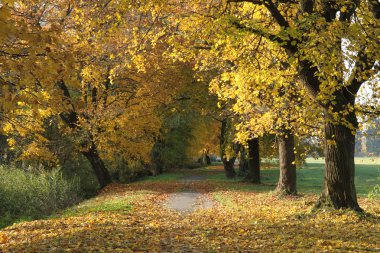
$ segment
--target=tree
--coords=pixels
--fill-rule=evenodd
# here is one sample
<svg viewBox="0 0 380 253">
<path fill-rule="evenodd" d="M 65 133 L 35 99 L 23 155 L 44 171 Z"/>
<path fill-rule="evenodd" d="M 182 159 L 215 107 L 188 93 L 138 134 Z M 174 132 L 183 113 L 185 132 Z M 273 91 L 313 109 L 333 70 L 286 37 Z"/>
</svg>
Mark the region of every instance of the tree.
<svg viewBox="0 0 380 253">
<path fill-rule="evenodd" d="M 378 42 L 375 38 L 379 31 L 376 27 L 379 21 L 379 13 L 380 5 L 378 1 L 340 1 L 332 3 L 328 1 L 309 1 L 305 0 L 286 3 L 265 0 L 261 1 L 244 1 L 256 5 L 263 6 L 271 16 L 276 25 L 267 31 L 254 25 L 249 21 L 245 24 L 240 20 L 235 19 L 231 23 L 238 29 L 251 33 L 260 35 L 284 49 L 290 59 L 297 68 L 297 72 L 303 85 L 308 91 L 314 101 L 321 105 L 324 111 L 325 123 L 325 175 L 324 190 L 317 206 L 332 206 L 336 208 L 351 208 L 357 210 L 361 210 L 357 202 L 354 181 L 355 166 L 354 161 L 355 130 L 358 126 L 355 111 L 355 98 L 361 86 L 377 72 L 373 67 L 378 57 Z M 353 65 L 352 69 L 345 67 L 345 61 L 350 61 Z"/>
<path fill-rule="evenodd" d="M 62 119 L 59 124 L 61 131 L 76 137 L 76 149 L 90 161 L 102 187 L 108 184 L 111 180 L 104 161 L 114 161 L 123 160 L 127 162 L 142 161 L 149 162 L 150 152 L 161 126 L 161 119 L 157 108 L 163 104 L 167 104 L 177 92 L 176 85 L 184 80 L 181 68 L 164 55 L 165 44 L 161 41 L 164 29 L 159 14 L 147 5 L 130 4 L 100 0 L 90 4 L 82 1 L 60 1 L 58 4 L 42 1 L 8 3 L 0 9 L 5 14 L 1 24 L 13 33 L 2 34 L 1 55 L 4 63 L 0 67 L 1 82 L 10 86 L 2 92 L 6 107 L 4 115 L 8 118 L 6 127 L 8 132 L 17 132 L 30 138 L 33 154 L 49 151 L 46 144 L 49 140 L 42 138 L 44 130 L 43 124 L 47 119 L 58 116 Z"/>
<path fill-rule="evenodd" d="M 310 0 L 292 1 L 257 0 L 239 1 L 230 0 L 217 2 L 197 2 L 193 7 L 193 12 L 202 14 L 191 16 L 192 24 L 210 24 L 198 38 L 199 47 L 207 47 L 217 52 L 220 47 L 229 49 L 232 55 L 232 66 L 240 67 L 238 59 L 246 57 L 247 62 L 260 62 L 263 55 L 267 54 L 279 56 L 277 60 L 264 62 L 268 64 L 271 62 L 279 67 L 284 64 L 282 71 L 273 72 L 274 68 L 265 69 L 268 73 L 256 78 L 285 80 L 279 83 L 300 87 L 298 89 L 307 91 L 304 96 L 306 103 L 320 106 L 314 115 L 323 115 L 325 146 L 325 176 L 324 191 L 316 206 L 331 206 L 335 208 L 350 208 L 356 210 L 361 210 L 357 202 L 354 180 L 354 135 L 358 125 L 355 111 L 363 112 L 355 104 L 355 99 L 360 87 L 378 73 L 378 66 L 376 62 L 379 57 L 378 53 L 379 15 L 380 4 L 376 1 L 314 1 Z M 268 81 L 265 87 L 256 86 L 256 92 L 265 91 L 273 83 Z M 213 28 L 216 37 L 204 36 Z M 226 38 L 237 37 L 234 43 L 224 40 Z M 377 82 L 371 82 L 372 88 L 376 89 Z M 299 118 L 307 122 L 309 117 Z M 244 54 L 245 50 L 256 53 Z M 294 83 L 294 77 L 300 81 Z M 245 87 L 242 81 L 239 87 Z M 251 50 L 256 46 L 258 50 Z M 290 89 L 285 93 L 289 95 Z"/>
</svg>

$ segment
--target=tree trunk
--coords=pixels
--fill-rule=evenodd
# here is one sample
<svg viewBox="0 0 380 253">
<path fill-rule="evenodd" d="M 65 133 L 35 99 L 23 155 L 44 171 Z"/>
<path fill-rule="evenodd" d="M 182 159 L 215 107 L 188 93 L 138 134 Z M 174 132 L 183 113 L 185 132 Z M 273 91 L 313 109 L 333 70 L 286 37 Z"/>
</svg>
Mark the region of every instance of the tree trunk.
<svg viewBox="0 0 380 253">
<path fill-rule="evenodd" d="M 294 142 L 294 135 L 290 133 L 286 134 L 287 133 L 283 133 L 278 135 L 279 149 L 279 153 L 280 173 L 279 180 L 277 185 L 276 192 L 287 195 L 294 195 L 297 193 L 296 182 L 296 167 L 295 163 Z"/>
<path fill-rule="evenodd" d="M 259 140 L 258 138 L 254 138 L 248 141 L 248 173 L 245 179 L 245 180 L 249 181 L 253 183 L 260 183 L 260 163 L 259 144 Z"/>
<path fill-rule="evenodd" d="M 111 178 L 108 171 L 105 166 L 103 160 L 101 159 L 97 150 L 94 143 L 91 143 L 91 146 L 89 150 L 80 152 L 89 160 L 95 173 L 101 188 L 105 187 L 106 186 L 111 183 Z"/>
<path fill-rule="evenodd" d="M 92 166 L 92 168 L 95 173 L 101 188 L 105 187 L 107 185 L 112 181 L 108 171 L 105 166 L 103 161 L 100 157 L 95 144 L 93 140 L 92 134 L 90 134 L 90 150 L 80 152 L 88 159 Z M 60 114 L 61 118 L 66 125 L 72 129 L 82 129 L 79 125 L 79 117 L 77 111 L 75 111 L 75 108 L 72 104 L 72 110 L 68 112 L 64 112 Z M 68 88 L 63 80 L 60 80 L 57 84 L 58 88 L 62 91 L 65 98 L 63 101 L 66 102 L 66 99 L 71 102 L 71 96 Z"/>
<path fill-rule="evenodd" d="M 227 178 L 235 178 L 236 176 L 236 172 L 234 168 L 234 164 L 236 159 L 236 157 L 233 157 L 229 159 L 224 158 L 222 159 L 224 167 L 225 174 Z"/>
<path fill-rule="evenodd" d="M 164 166 L 164 162 L 161 157 L 161 152 L 164 145 L 163 141 L 161 139 L 157 139 L 153 146 L 153 147 L 151 151 L 151 156 L 152 174 L 155 176 L 163 173 Z"/>
<path fill-rule="evenodd" d="M 226 177 L 229 178 L 233 178 L 236 176 L 236 172 L 234 168 L 234 164 L 236 159 L 236 156 L 227 156 L 227 154 L 226 150 L 229 144 L 233 146 L 232 151 L 236 154 L 239 149 L 238 150 L 238 145 L 236 145 L 229 143 L 228 134 L 229 128 L 228 123 L 228 119 L 224 119 L 221 123 L 220 147 L 220 152 L 224 167 Z"/>
<path fill-rule="evenodd" d="M 207 165 L 211 165 L 211 159 L 209 155 L 207 154 L 205 154 L 205 158 L 206 162 Z"/>
<path fill-rule="evenodd" d="M 246 177 L 248 172 L 248 160 L 246 156 L 246 148 L 242 145 L 240 149 L 239 167 L 238 177 Z"/>
<path fill-rule="evenodd" d="M 211 165 L 211 159 L 209 155 L 208 156 L 208 151 L 204 151 L 201 158 L 200 157 L 199 161 L 201 164 L 202 165 Z"/>
<path fill-rule="evenodd" d="M 336 209 L 347 208 L 358 211 L 362 211 L 357 202 L 356 191 L 354 182 L 355 174 L 355 164 L 354 160 L 355 144 L 355 135 L 350 128 L 346 126 L 340 121 L 337 125 L 329 122 L 325 123 L 325 162 L 324 189 L 322 195 L 316 205 L 316 207 L 332 207 Z M 351 113 L 350 118 L 352 123 L 356 125 L 356 117 L 354 113 Z"/>
</svg>

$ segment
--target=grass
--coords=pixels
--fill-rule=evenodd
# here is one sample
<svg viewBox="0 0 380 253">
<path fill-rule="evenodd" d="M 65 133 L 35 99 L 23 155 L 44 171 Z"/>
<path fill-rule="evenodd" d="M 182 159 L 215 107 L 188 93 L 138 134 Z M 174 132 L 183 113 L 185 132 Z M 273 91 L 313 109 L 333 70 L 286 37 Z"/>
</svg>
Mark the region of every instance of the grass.
<svg viewBox="0 0 380 253">
<path fill-rule="evenodd" d="M 358 165 L 379 165 L 380 167 L 380 157 L 355 157 L 355 164 Z M 312 158 L 307 158 L 306 161 L 306 163 L 319 163 L 323 164 L 324 162 L 324 158 L 320 158 L 316 159 Z"/>
<path fill-rule="evenodd" d="M 86 200 L 77 205 L 57 213 L 47 218 L 50 218 L 48 219 L 60 217 L 65 218 L 71 217 L 82 216 L 90 213 L 107 212 L 117 212 L 121 213 L 126 214 L 132 211 L 134 201 L 139 201 L 145 198 L 147 195 L 152 193 L 151 191 L 145 190 L 126 191 L 124 188 L 125 185 L 119 185 L 119 187 L 123 187 L 122 192 L 117 194 L 101 194 L 97 197 Z M 108 191 L 113 191 L 114 186 L 110 185 L 108 188 Z"/>
<path fill-rule="evenodd" d="M 380 184 L 380 158 L 356 158 L 356 171 L 355 182 L 358 195 L 363 196 L 367 196 L 370 191 L 377 185 Z M 299 193 L 307 193 L 318 194 L 322 191 L 324 170 L 323 159 L 316 160 L 312 159 L 307 159 L 307 163 L 297 170 L 297 185 Z M 274 189 L 279 176 L 279 171 L 274 163 L 269 169 L 264 169 L 261 173 L 263 185 L 256 185 L 238 184 L 241 180 L 240 178 L 230 179 L 226 179 L 222 170 L 218 173 L 208 177 L 208 180 L 216 182 L 220 182 L 222 181 L 234 183 L 229 186 L 232 189 L 238 189 L 248 191 L 256 191 L 260 192 Z"/>
<path fill-rule="evenodd" d="M 170 181 L 175 181 L 180 179 L 185 176 L 184 175 L 181 171 L 177 171 L 179 172 L 173 172 L 165 173 L 155 176 L 149 176 L 144 179 L 144 181 L 153 182 Z"/>
<path fill-rule="evenodd" d="M 11 224 L 15 222 L 30 220 L 46 217 L 54 213 L 77 203 L 81 200 L 79 182 L 79 178 L 74 178 L 68 179 L 64 177 L 62 172 L 59 168 L 48 171 L 27 171 L 11 167 L 0 166 L 0 228 Z"/>
<path fill-rule="evenodd" d="M 299 170 L 298 171 L 298 186 L 301 192 L 318 193 L 322 188 L 324 168 L 324 165 L 320 163 L 308 163 Z M 366 195 L 378 184 L 380 184 L 380 164 L 365 164 L 357 163 L 356 166 L 355 184 L 358 195 Z"/>
<path fill-rule="evenodd" d="M 121 211 L 127 213 L 132 210 L 131 199 L 127 197 L 122 198 L 118 198 L 109 200 L 104 200 L 100 201 L 95 198 L 87 201 L 82 202 L 80 205 L 64 210 L 60 215 L 54 215 L 48 218 L 63 217 L 71 217 L 85 215 L 89 213 L 100 212 L 110 212 Z"/>
</svg>

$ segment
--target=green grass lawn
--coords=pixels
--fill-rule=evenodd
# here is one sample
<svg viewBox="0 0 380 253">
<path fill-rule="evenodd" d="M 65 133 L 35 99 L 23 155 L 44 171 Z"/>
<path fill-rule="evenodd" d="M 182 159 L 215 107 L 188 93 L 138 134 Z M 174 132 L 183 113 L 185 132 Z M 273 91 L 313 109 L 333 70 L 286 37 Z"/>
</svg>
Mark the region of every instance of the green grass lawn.
<svg viewBox="0 0 380 253">
<path fill-rule="evenodd" d="M 169 172 L 157 175 L 158 176 L 148 176 L 143 179 L 143 181 L 155 182 L 166 181 L 175 181 L 181 179 L 183 176 L 184 178 L 184 173 L 182 171 L 178 171 L 176 172 Z"/>
<path fill-rule="evenodd" d="M 380 158 L 356 158 L 356 172 L 355 181 L 357 192 L 360 196 L 365 196 L 378 184 L 380 184 Z M 299 193 L 312 193 L 319 194 L 322 189 L 324 169 L 324 160 L 322 159 L 317 160 L 311 159 L 307 159 L 307 163 L 297 170 L 297 185 Z M 257 185 L 231 186 L 234 187 L 239 187 L 243 190 L 262 191 L 273 190 L 277 182 L 279 176 L 279 172 L 274 163 L 272 168 L 262 170 L 261 174 L 263 185 Z M 231 180 L 226 179 L 222 171 L 208 178 L 213 181 L 228 181 L 237 182 L 242 179 L 239 178 Z"/>
</svg>

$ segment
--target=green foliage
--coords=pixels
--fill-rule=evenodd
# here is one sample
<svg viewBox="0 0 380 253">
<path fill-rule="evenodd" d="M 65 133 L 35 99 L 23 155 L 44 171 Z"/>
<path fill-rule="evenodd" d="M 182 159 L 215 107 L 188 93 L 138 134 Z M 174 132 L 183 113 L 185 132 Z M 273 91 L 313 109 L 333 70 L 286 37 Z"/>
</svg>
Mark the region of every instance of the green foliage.
<svg viewBox="0 0 380 253">
<path fill-rule="evenodd" d="M 79 194 L 80 190 L 78 178 L 66 179 L 59 168 L 54 169 L 51 171 L 26 171 L 19 169 L 0 166 L 0 214 L 6 217 L 6 220 L 10 221 L 19 217 L 40 218 L 59 210 L 63 209 L 78 202 L 81 198 Z"/>
<path fill-rule="evenodd" d="M 190 115 L 183 111 L 179 112 L 173 109 L 172 112 L 166 114 L 163 127 L 161 131 L 162 133 L 161 140 L 157 141 L 154 147 L 153 153 L 155 153 L 155 163 L 163 167 L 161 168 L 179 167 L 183 167 L 186 163 L 190 161 L 189 157 L 187 155 L 187 148 L 190 141 L 193 137 L 191 133 L 192 125 L 194 118 Z"/>
<path fill-rule="evenodd" d="M 118 182 L 127 183 L 134 181 L 143 176 L 148 174 L 149 172 L 146 165 L 140 160 L 133 160 L 125 161 L 125 159 L 119 159 L 116 163 L 113 161 L 109 162 L 107 161 L 106 165 L 110 172 L 114 180 Z"/>
<path fill-rule="evenodd" d="M 380 186 L 379 184 L 375 186 L 368 194 L 368 198 L 371 199 L 376 199 L 380 198 Z"/>
</svg>

